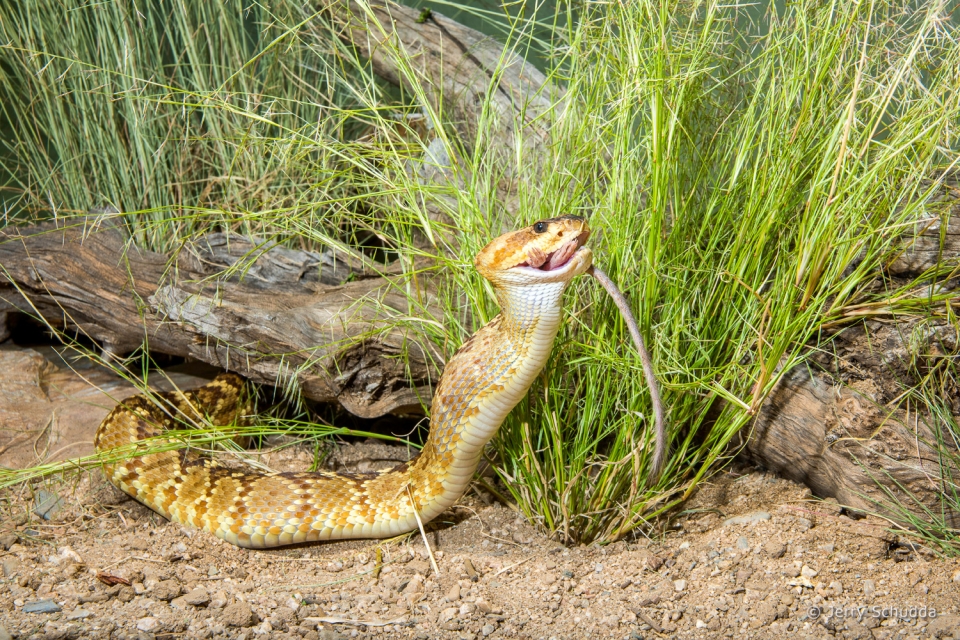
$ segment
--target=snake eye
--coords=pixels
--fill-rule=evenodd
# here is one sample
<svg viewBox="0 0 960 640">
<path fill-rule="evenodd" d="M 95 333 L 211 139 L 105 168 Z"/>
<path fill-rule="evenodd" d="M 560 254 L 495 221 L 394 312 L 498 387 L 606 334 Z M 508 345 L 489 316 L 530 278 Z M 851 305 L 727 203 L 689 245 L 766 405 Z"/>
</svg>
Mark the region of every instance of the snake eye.
<svg viewBox="0 0 960 640">
<path fill-rule="evenodd" d="M 547 229 L 547 224 L 544 222 L 538 222 L 533 225 L 533 230 L 537 233 L 544 233 Z"/>
</svg>

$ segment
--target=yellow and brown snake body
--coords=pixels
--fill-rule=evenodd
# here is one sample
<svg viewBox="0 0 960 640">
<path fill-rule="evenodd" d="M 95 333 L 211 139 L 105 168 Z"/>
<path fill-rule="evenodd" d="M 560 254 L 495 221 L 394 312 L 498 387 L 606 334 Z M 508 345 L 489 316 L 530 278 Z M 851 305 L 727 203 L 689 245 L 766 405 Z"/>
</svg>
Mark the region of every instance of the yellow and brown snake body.
<svg viewBox="0 0 960 640">
<path fill-rule="evenodd" d="M 474 263 L 481 274 L 491 282 L 503 312 L 468 339 L 446 365 L 433 398 L 430 431 L 421 453 L 409 462 L 381 473 L 353 474 L 326 472 L 261 473 L 224 467 L 211 458 L 186 450 L 152 453 L 104 465 L 105 474 L 119 488 L 167 518 L 211 533 L 240 547 L 261 548 L 317 540 L 391 537 L 417 528 L 417 516 L 426 523 L 454 504 L 466 489 L 478 465 L 484 446 L 495 434 L 510 410 L 519 402 L 546 363 L 561 322 L 562 294 L 573 278 L 590 268 L 593 254 L 584 245 L 590 231 L 581 217 L 566 216 L 543 221 L 497 238 L 479 253 Z M 192 392 L 156 394 L 168 406 L 166 411 L 141 395 L 119 404 L 101 423 L 95 441 L 97 451 L 106 451 L 154 436 L 175 425 L 169 414 L 198 418 L 205 416 L 216 424 L 231 424 L 249 408 L 242 399 L 243 380 L 229 373 Z"/>
</svg>

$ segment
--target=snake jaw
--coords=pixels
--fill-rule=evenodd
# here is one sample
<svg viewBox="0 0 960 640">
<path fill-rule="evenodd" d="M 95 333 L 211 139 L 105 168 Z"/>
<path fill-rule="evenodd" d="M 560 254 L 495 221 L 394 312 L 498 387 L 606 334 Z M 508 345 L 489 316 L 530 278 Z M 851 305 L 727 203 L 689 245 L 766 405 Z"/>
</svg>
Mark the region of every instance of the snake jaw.
<svg viewBox="0 0 960 640">
<path fill-rule="evenodd" d="M 569 215 L 540 221 L 527 228 L 503 235 L 486 246 L 478 255 L 475 263 L 480 273 L 495 285 L 526 286 L 559 282 L 566 283 L 586 270 L 592 262 L 592 254 L 585 244 L 590 235 L 590 228 L 583 217 Z"/>
</svg>

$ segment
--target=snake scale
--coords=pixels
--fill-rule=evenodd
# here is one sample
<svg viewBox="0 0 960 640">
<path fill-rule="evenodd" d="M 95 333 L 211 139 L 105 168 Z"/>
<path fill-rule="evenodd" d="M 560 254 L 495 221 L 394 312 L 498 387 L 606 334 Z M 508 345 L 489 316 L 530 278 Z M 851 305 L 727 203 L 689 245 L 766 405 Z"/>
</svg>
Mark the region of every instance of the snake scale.
<svg viewBox="0 0 960 640">
<path fill-rule="evenodd" d="M 562 215 L 493 239 L 475 258 L 475 267 L 492 284 L 502 312 L 468 339 L 446 365 L 432 401 L 431 429 L 420 453 L 410 461 L 383 472 L 360 474 L 317 472 L 266 473 L 228 468 L 210 457 L 185 449 L 146 454 L 104 464 L 104 473 L 113 484 L 168 519 L 208 531 L 240 547 L 263 548 L 317 540 L 391 537 L 417 528 L 417 516 L 426 523 L 454 504 L 466 489 L 478 465 L 484 447 L 544 367 L 561 322 L 561 296 L 574 277 L 590 269 L 593 255 L 584 244 L 591 232 L 584 218 Z M 244 394 L 244 380 L 233 374 L 224 374 L 195 391 L 136 396 L 117 405 L 99 426 L 94 443 L 99 452 L 132 445 L 145 438 L 159 436 L 177 422 L 172 416 L 194 420 L 206 418 L 216 425 L 232 424 L 253 409 Z M 657 436 L 658 454 L 662 454 L 661 437 Z"/>
</svg>

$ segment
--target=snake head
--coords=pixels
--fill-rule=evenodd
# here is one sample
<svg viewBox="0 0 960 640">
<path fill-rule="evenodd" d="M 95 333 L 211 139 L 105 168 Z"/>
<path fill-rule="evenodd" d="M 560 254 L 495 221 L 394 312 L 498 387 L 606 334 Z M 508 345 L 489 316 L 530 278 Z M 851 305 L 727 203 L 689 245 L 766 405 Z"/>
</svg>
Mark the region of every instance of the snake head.
<svg viewBox="0 0 960 640">
<path fill-rule="evenodd" d="M 549 282 L 567 282 L 588 269 L 592 262 L 592 252 L 584 245 L 590 234 L 590 229 L 585 219 L 579 216 L 567 215 L 539 221 L 528 227 L 502 235 L 491 242 L 476 256 L 475 265 L 479 272 L 494 284 L 532 285 Z"/>
</svg>

